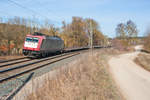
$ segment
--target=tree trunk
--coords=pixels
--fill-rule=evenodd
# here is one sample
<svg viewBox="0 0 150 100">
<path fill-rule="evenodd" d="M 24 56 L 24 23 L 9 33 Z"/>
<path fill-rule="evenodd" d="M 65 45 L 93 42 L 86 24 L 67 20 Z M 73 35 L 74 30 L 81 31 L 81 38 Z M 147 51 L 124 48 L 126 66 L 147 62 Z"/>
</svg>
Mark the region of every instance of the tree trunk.
<svg viewBox="0 0 150 100">
<path fill-rule="evenodd" d="M 10 55 L 10 48 L 11 50 L 10 45 L 10 40 L 8 40 L 8 55 Z"/>
</svg>

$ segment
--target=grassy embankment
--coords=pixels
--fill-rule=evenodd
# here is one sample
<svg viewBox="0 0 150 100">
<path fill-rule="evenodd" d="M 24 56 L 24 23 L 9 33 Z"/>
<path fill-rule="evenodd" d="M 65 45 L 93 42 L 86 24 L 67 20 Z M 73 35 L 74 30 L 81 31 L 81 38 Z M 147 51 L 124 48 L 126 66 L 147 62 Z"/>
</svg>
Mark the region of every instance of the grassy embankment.
<svg viewBox="0 0 150 100">
<path fill-rule="evenodd" d="M 112 50 L 104 49 L 106 50 L 99 50 L 95 51 L 92 53 L 87 53 L 75 61 L 71 62 L 71 64 L 69 64 L 61 68 L 55 78 L 48 78 L 50 79 L 44 81 L 44 83 L 42 87 L 37 89 L 36 92 L 33 92 L 27 96 L 26 100 L 123 100 L 123 98 L 122 96 L 116 87 L 114 82 L 110 74 L 109 73 L 107 62 L 108 58 L 113 54 L 116 54 L 116 51 Z"/>
<path fill-rule="evenodd" d="M 7 60 L 20 58 L 25 57 L 23 56 L 19 55 L 21 56 L 0 56 L 0 60 Z"/>
<path fill-rule="evenodd" d="M 136 63 L 145 69 L 149 71 L 150 71 L 150 54 L 148 53 L 140 53 L 136 59 L 135 60 Z"/>
</svg>

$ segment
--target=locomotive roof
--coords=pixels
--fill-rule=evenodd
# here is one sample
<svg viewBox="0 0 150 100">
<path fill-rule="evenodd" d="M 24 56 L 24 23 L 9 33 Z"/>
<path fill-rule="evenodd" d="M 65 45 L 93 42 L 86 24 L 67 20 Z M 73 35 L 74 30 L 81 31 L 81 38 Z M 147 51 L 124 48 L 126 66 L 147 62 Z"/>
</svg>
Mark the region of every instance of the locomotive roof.
<svg viewBox="0 0 150 100">
<path fill-rule="evenodd" d="M 61 40 L 61 38 L 57 36 L 49 36 L 42 33 L 36 32 L 35 32 L 31 35 L 36 36 L 45 36 L 46 39 L 54 39 Z"/>
<path fill-rule="evenodd" d="M 57 36 L 45 36 L 47 40 L 48 39 L 54 39 L 61 40 L 61 38 Z"/>
</svg>

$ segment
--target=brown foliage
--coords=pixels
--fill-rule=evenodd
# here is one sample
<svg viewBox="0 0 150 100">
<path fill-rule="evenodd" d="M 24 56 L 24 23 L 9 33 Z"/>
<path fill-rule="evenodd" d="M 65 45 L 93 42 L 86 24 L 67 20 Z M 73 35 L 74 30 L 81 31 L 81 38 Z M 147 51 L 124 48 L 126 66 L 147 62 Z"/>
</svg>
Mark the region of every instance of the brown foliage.
<svg viewBox="0 0 150 100">
<path fill-rule="evenodd" d="M 113 39 L 112 42 L 112 46 L 116 49 L 123 51 L 126 51 L 130 49 L 130 46 L 127 39 Z"/>
<path fill-rule="evenodd" d="M 93 33 L 93 41 L 94 45 L 97 45 L 101 43 L 101 41 L 102 41 L 106 38 L 99 29 L 98 23 L 92 19 L 84 19 L 80 17 L 73 17 L 72 20 L 73 21 L 69 24 L 65 24 L 67 23 L 63 22 L 63 28 L 62 26 L 63 31 L 61 35 L 61 36 L 64 40 L 66 47 L 74 47 L 87 46 L 89 45 L 90 31 Z"/>
<path fill-rule="evenodd" d="M 24 41 L 24 39 L 27 33 L 28 27 L 27 27 L 23 25 L 8 23 L 1 23 L 0 26 L 0 33 L 1 41 L 0 46 L 5 47 L 7 47 L 7 51 L 9 55 L 10 54 L 12 49 L 14 49 L 10 47 L 13 45 L 15 49 L 23 48 L 22 47 L 22 45 Z M 7 52 L 3 49 L 0 49 L 0 51 L 2 51 Z"/>
</svg>

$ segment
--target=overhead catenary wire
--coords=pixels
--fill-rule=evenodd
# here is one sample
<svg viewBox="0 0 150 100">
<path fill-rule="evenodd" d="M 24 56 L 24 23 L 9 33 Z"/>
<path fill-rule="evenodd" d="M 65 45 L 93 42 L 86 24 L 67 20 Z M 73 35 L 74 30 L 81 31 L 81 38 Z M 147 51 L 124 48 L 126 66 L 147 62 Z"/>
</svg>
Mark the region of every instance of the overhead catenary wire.
<svg viewBox="0 0 150 100">
<path fill-rule="evenodd" d="M 2 16 L 1 15 L 0 20 L 1 24 L 4 20 L 4 22 L 8 20 L 9 16 L 12 16 L 12 14 L 10 14 L 1 10 L 0 9 L 0 13 Z"/>
<path fill-rule="evenodd" d="M 33 13 L 33 15 L 38 15 L 40 17 L 45 17 L 43 18 L 47 19 L 52 22 L 58 23 L 59 22 L 51 20 L 46 16 L 44 15 L 39 13 L 39 12 L 32 10 L 32 9 L 22 5 L 21 4 L 16 2 L 13 0 L 6 0 L 13 4 L 19 7 L 24 9 Z"/>
<path fill-rule="evenodd" d="M 8 1 L 15 5 L 17 5 L 17 6 L 27 10 L 33 13 L 34 14 L 38 15 L 39 16 L 45 17 L 48 18 L 46 16 L 42 15 L 39 13 L 33 10 L 22 5 L 16 2 L 11 0 L 6 0 Z"/>
<path fill-rule="evenodd" d="M 0 19 L 0 23 L 6 23 L 8 21 L 10 17 L 8 16 L 13 16 L 13 15 L 8 13 L 1 10 L 0 11 L 0 15 L 1 13 Z"/>
<path fill-rule="evenodd" d="M 54 15 L 58 18 L 63 19 L 61 20 L 65 20 L 66 19 L 62 17 L 54 12 L 48 8 L 44 6 L 44 8 L 47 8 L 45 10 L 49 11 L 47 12 L 53 14 Z M 41 3 L 37 1 L 34 2 L 39 3 L 37 4 L 41 5 Z"/>
<path fill-rule="evenodd" d="M 0 10 L 0 14 L 1 13 L 5 15 L 10 16 L 12 15 L 8 13 Z"/>
</svg>

